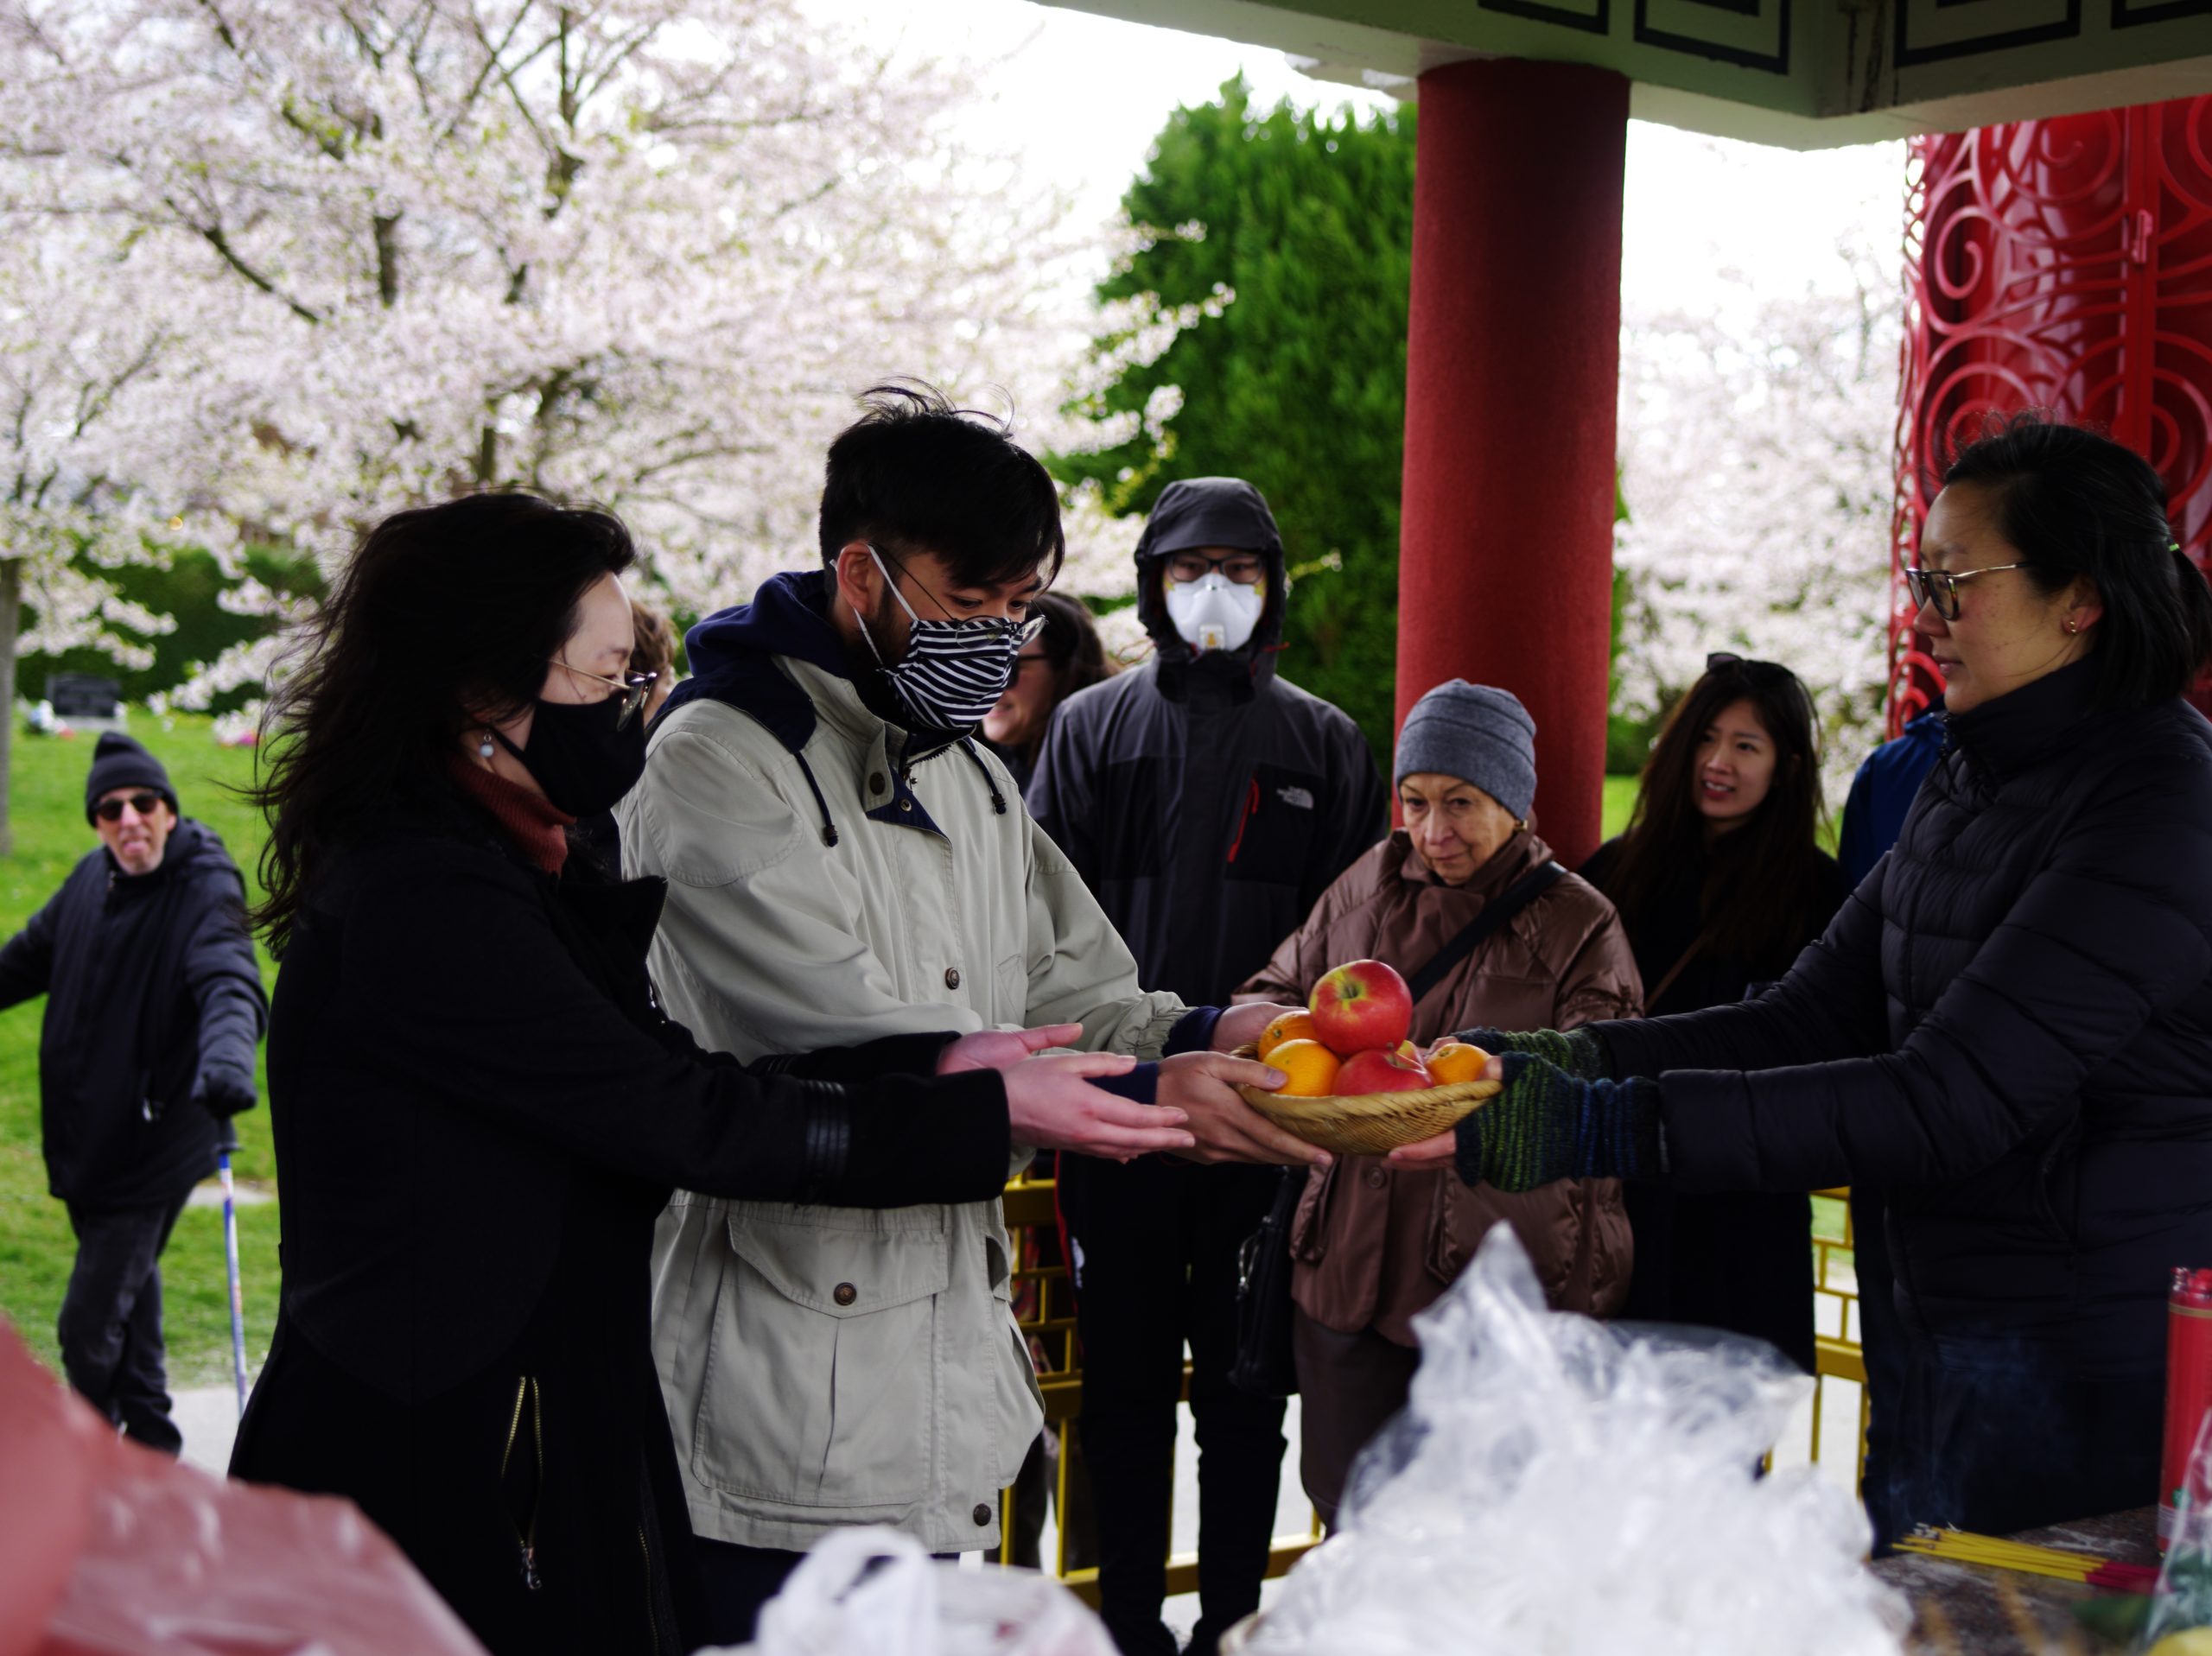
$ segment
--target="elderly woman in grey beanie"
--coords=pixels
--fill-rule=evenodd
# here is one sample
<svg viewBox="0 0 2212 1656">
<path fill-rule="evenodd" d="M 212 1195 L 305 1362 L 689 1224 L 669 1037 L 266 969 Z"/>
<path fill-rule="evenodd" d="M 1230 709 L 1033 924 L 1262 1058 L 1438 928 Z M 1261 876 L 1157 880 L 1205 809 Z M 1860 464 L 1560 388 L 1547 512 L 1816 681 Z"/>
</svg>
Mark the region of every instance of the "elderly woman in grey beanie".
<svg viewBox="0 0 2212 1656">
<path fill-rule="evenodd" d="M 1560 868 L 1529 821 L 1536 786 L 1533 720 L 1508 691 L 1454 680 L 1432 688 L 1408 713 L 1392 770 L 1404 824 L 1349 868 L 1236 999 L 1305 1002 L 1317 980 L 1338 963 L 1370 957 L 1391 964 L 1416 987 L 1412 1035 L 1425 1046 L 1468 1027 L 1561 1029 L 1640 1012 L 1642 991 L 1634 957 L 1611 904 L 1585 880 Z M 1352 1456 L 1405 1399 L 1419 1358 L 1410 1322 L 1452 1282 L 1488 1228 L 1502 1218 L 1516 1227 L 1554 1306 L 1605 1317 L 1627 1296 L 1632 1263 L 1629 1228 L 1618 1180 L 1562 1180 L 1517 1196 L 1463 1184 L 1446 1171 L 1402 1171 L 1374 1158 L 1346 1157 L 1311 1176 L 1294 1226 L 1294 1335 L 1302 1403 L 1301 1470 L 1306 1491 L 1332 1525 Z"/>
</svg>

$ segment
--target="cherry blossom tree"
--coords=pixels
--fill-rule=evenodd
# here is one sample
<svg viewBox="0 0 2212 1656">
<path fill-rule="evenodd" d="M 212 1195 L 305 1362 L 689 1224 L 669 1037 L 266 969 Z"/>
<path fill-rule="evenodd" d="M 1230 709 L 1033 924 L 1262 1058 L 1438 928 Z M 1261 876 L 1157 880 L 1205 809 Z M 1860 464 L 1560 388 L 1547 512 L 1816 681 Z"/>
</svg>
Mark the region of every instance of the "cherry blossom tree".
<svg viewBox="0 0 2212 1656">
<path fill-rule="evenodd" d="M 1726 650 L 1781 662 L 1796 670 L 1813 694 L 1821 720 L 1831 807 L 1864 752 L 1881 740 L 1901 295 L 1895 265 L 1849 238 L 1839 246 L 1839 277 L 1789 295 L 1762 295 L 1723 278 L 1713 308 L 1694 315 L 1630 312 L 1624 320 L 1620 427 L 1622 487 L 1629 515 L 1618 529 L 1616 565 L 1628 580 L 1616 713 L 1654 719 L 1700 676 L 1708 652 Z"/>
<path fill-rule="evenodd" d="M 188 333 L 149 297 L 173 276 L 157 251 L 102 227 L 77 221 L 43 222 L 12 215 L 0 219 L 0 855 L 12 848 L 8 817 L 8 770 L 18 648 L 54 652 L 91 644 L 127 665 L 145 664 L 144 639 L 173 625 L 124 598 L 102 572 L 162 559 L 163 542 L 196 526 L 209 541 L 226 540 L 223 525 L 197 522 L 187 481 L 176 473 L 166 387 L 186 372 L 194 345 Z M 18 623 L 27 606 L 35 621 L 20 638 Z"/>
<path fill-rule="evenodd" d="M 971 87 L 905 42 L 859 39 L 794 0 L 0 0 L 0 212 L 92 225 L 158 251 L 173 273 L 143 326 L 199 335 L 189 386 L 175 386 L 172 421 L 121 473 L 189 477 L 186 495 L 247 536 L 308 549 L 334 568 L 366 521 L 470 486 L 515 485 L 612 506 L 638 530 L 653 575 L 681 609 L 734 601 L 809 545 L 823 443 L 850 415 L 852 392 L 893 372 L 921 375 L 963 391 L 997 380 L 1030 409 L 1055 405 L 1070 240 L 1057 202 L 1021 187 L 1014 163 L 966 147 L 950 117 Z M 216 683 L 265 671 L 266 642 L 222 663 Z"/>
</svg>

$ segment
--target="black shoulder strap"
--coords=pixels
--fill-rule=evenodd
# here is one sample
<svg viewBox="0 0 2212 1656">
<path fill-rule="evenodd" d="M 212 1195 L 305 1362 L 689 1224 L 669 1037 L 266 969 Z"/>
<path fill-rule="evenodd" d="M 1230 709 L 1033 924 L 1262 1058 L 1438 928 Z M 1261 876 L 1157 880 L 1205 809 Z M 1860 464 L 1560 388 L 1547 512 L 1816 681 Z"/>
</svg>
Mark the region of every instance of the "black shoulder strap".
<svg viewBox="0 0 2212 1656">
<path fill-rule="evenodd" d="M 1563 876 L 1567 871 L 1556 860 L 1548 860 L 1491 902 L 1409 980 L 1410 997 L 1416 1005 L 1440 983 L 1484 942 Z"/>
</svg>

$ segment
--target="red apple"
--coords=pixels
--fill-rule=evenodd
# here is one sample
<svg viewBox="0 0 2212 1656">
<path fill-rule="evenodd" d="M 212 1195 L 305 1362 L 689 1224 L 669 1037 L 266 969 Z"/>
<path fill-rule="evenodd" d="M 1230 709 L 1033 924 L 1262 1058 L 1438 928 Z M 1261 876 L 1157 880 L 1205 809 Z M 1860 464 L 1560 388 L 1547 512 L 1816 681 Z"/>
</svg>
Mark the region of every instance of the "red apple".
<svg viewBox="0 0 2212 1656">
<path fill-rule="evenodd" d="M 1333 1087 L 1337 1094 L 1346 1096 L 1424 1089 L 1435 1084 L 1421 1064 L 1408 1061 L 1394 1050 L 1368 1049 L 1354 1054 L 1341 1064 Z"/>
<path fill-rule="evenodd" d="M 1309 1010 L 1320 1039 L 1333 1050 L 1346 1056 L 1363 1050 L 1393 1049 L 1408 1037 L 1412 1017 L 1412 1001 L 1407 983 L 1394 968 L 1376 960 L 1362 960 L 1338 966 L 1323 976 L 1311 993 Z"/>
</svg>

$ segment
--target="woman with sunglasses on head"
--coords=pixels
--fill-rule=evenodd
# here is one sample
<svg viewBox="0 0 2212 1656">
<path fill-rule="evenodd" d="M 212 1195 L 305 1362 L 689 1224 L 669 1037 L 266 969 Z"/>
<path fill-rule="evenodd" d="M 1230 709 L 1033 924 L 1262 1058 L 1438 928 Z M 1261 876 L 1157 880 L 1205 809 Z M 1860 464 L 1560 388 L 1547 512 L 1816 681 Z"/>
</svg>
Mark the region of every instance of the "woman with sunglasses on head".
<svg viewBox="0 0 2212 1656">
<path fill-rule="evenodd" d="M 2023 416 L 1967 447 L 1948 467 L 1910 574 L 1919 632 L 1946 678 L 1948 752 L 1920 790 L 1897 843 L 1781 982 L 1754 1000 L 1679 1017 L 1489 1038 L 1503 1048 L 1504 1091 L 1457 1130 L 1400 1153 L 1414 1163 L 1455 1158 L 1462 1177 L 1515 1189 L 1571 1171 L 1664 1181 L 1681 1191 L 1801 1190 L 1866 1180 L 1885 1188 L 1898 1308 L 1910 1344 L 1894 1519 L 1998 1532 L 2145 1505 L 2158 1493 L 2167 1290 L 2172 1268 L 2212 1259 L 2212 726 L 2183 698 L 2212 658 L 2212 595 L 2170 532 L 2161 479 L 2139 455 L 2091 433 Z"/>
<path fill-rule="evenodd" d="M 619 883 L 569 848 L 575 819 L 612 805 L 640 776 L 648 676 L 631 673 L 630 537 L 614 517 L 499 493 L 398 514 L 372 530 L 321 613 L 299 671 L 278 682 L 258 798 L 271 820 L 258 920 L 281 960 L 269 1041 L 270 1101 L 283 1201 L 283 1289 L 271 1350 L 233 1451 L 234 1475 L 350 1497 L 397 1542 L 491 1652 L 678 1653 L 700 1642 L 701 1615 L 684 1498 L 651 1347 L 650 1262 L 654 1222 L 675 1183 L 730 1196 L 880 1207 L 995 1197 L 1015 1146 L 1097 1148 L 1109 1154 L 1189 1146 L 1177 1113 L 1130 1104 L 1086 1084 L 1129 1067 L 1109 1055 L 1027 1057 L 1074 1029 L 906 1037 L 747 1067 L 702 1050 L 663 1014 L 644 964 L 665 889 L 658 879 Z"/>
<path fill-rule="evenodd" d="M 1646 989 L 1646 1016 L 1667 1016 L 1740 1000 L 1752 986 L 1776 980 L 1828 923 L 1847 894 L 1835 863 L 1816 843 L 1822 804 L 1811 701 L 1800 681 L 1785 667 L 1720 652 L 1673 709 L 1647 761 L 1630 828 L 1595 853 L 1580 872 L 1618 907 Z M 1809 1374 L 1816 1358 L 1812 1286 L 1807 1265 L 1811 1208 L 1804 1192 L 1719 1192 L 1692 1196 L 1648 1183 L 1626 1189 L 1637 1261 L 1624 1317 L 1712 1327 L 1765 1339 Z"/>
</svg>

